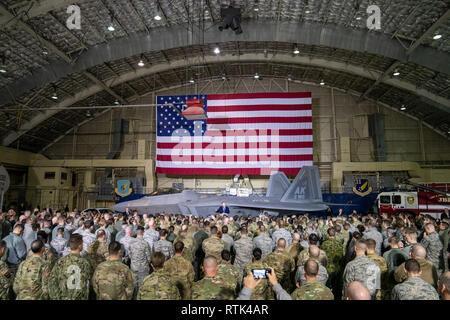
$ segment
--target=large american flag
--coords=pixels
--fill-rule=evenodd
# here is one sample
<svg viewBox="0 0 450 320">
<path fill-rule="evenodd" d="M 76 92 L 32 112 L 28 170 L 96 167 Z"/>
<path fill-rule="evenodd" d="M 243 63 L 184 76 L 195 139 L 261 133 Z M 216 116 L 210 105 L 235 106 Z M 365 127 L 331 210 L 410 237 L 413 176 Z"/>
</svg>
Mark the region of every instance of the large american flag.
<svg viewBox="0 0 450 320">
<path fill-rule="evenodd" d="M 157 104 L 173 103 L 180 112 L 176 112 L 172 106 L 157 106 L 156 173 L 194 175 L 232 175 L 236 174 L 255 175 L 269 175 L 273 171 L 282 171 L 287 174 L 296 175 L 302 166 L 313 165 L 312 99 L 310 92 L 297 92 L 295 93 L 260 93 L 157 96 Z M 181 116 L 182 105 L 189 99 L 203 99 L 208 120 L 188 120 Z"/>
</svg>

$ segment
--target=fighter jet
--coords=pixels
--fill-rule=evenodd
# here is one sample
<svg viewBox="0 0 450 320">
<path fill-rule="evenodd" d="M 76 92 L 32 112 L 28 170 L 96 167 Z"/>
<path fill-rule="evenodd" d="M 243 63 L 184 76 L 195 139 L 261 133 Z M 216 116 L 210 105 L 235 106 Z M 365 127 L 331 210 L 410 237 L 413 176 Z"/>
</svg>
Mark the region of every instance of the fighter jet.
<svg viewBox="0 0 450 320">
<path fill-rule="evenodd" d="M 154 214 L 163 212 L 165 213 L 201 216 L 206 217 L 215 213 L 218 207 L 225 201 L 230 210 L 230 215 L 250 215 L 254 216 L 259 215 L 263 211 L 276 215 L 320 212 L 325 210 L 329 207 L 323 202 L 320 184 L 318 169 L 316 166 L 305 166 L 300 171 L 292 183 L 283 172 L 272 172 L 269 182 L 268 188 L 265 196 L 251 195 L 247 197 L 239 197 L 222 195 L 222 196 L 198 193 L 190 190 L 185 190 L 177 194 L 170 194 L 155 196 L 146 196 L 137 200 L 123 202 L 119 203 L 112 207 L 115 212 L 125 212 L 126 207 L 132 210 L 137 210 L 139 214 Z"/>
</svg>

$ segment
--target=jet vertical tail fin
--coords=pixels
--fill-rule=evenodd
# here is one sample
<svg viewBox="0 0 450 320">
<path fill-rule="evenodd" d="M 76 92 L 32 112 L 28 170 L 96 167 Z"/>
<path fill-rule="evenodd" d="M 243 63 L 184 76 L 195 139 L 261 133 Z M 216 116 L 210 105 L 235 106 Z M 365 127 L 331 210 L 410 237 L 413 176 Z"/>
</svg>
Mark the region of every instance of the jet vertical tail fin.
<svg viewBox="0 0 450 320">
<path fill-rule="evenodd" d="M 288 189 L 290 185 L 290 182 L 284 172 L 272 172 L 270 178 L 268 188 L 266 194 L 267 197 L 274 197 L 278 199 L 282 199 L 281 198 Z"/>
<path fill-rule="evenodd" d="M 319 174 L 317 166 L 303 166 L 300 171 L 292 183 L 287 191 L 285 192 L 280 201 L 283 202 L 295 202 L 299 203 L 312 202 L 321 202 L 323 201 L 321 192 Z"/>
</svg>

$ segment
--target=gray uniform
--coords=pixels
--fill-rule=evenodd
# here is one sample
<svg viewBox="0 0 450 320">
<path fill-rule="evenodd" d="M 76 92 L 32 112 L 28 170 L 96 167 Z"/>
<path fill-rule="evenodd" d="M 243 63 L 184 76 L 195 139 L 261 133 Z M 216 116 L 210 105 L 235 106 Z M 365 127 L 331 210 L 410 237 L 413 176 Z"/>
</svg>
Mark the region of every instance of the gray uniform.
<svg viewBox="0 0 450 320">
<path fill-rule="evenodd" d="M 127 257 L 129 257 L 129 250 L 131 243 L 135 241 L 136 239 L 130 236 L 126 235 L 120 239 L 119 243 L 121 243 L 123 245 L 124 249 L 124 255 Z"/>
<path fill-rule="evenodd" d="M 136 238 L 135 241 L 131 242 L 129 248 L 129 256 L 131 261 L 130 268 L 132 272 L 134 281 L 135 287 L 139 287 L 144 279 L 149 273 L 150 269 L 150 265 L 151 253 L 150 247 L 145 240 L 140 238 Z"/>
<path fill-rule="evenodd" d="M 7 262 L 11 264 L 16 265 L 18 266 L 22 261 L 26 259 L 27 252 L 25 243 L 23 239 L 15 233 L 11 233 L 3 239 L 6 242 L 8 250 L 8 255 Z"/>
<path fill-rule="evenodd" d="M 292 241 L 292 236 L 290 232 L 283 228 L 279 228 L 272 233 L 272 249 L 274 250 L 276 247 L 278 240 L 282 238 L 286 240 L 286 247 L 288 247 L 291 245 Z"/>
<path fill-rule="evenodd" d="M 326 285 L 329 276 L 328 275 L 327 269 L 318 261 L 316 259 L 316 263 L 317 261 L 319 265 L 319 272 L 316 278 L 317 281 L 324 285 Z M 295 281 L 300 283 L 302 286 L 306 283 L 306 279 L 304 275 L 304 266 L 301 266 L 297 268 L 296 276 L 295 277 Z"/>
<path fill-rule="evenodd" d="M 59 228 L 63 228 L 64 230 L 64 238 L 67 240 L 69 240 L 70 236 L 70 234 L 68 230 L 66 229 L 64 225 L 58 225 L 52 229 L 51 239 L 55 239 L 57 236 L 57 232 Z"/>
<path fill-rule="evenodd" d="M 262 253 L 262 259 L 264 260 L 267 255 L 271 253 L 273 248 L 272 245 L 272 239 L 266 234 L 263 234 L 259 235 L 253 239 L 253 247 L 261 249 Z"/>
<path fill-rule="evenodd" d="M 243 274 L 243 271 L 246 265 L 252 262 L 252 260 L 253 242 L 251 238 L 247 237 L 241 237 L 239 240 L 235 241 L 234 247 L 236 252 L 234 264 L 238 269 L 239 271 L 239 283 L 241 282 Z"/>
<path fill-rule="evenodd" d="M 226 234 L 222 234 L 222 238 L 221 238 L 225 243 L 225 249 L 229 251 L 231 251 L 231 247 L 235 246 L 234 245 L 234 241 L 232 237 L 227 233 Z"/>
<path fill-rule="evenodd" d="M 394 300 L 439 300 L 439 295 L 433 287 L 418 276 L 414 276 L 407 279 L 407 280 L 399 284 L 394 287 L 391 293 L 391 299 Z"/>
<path fill-rule="evenodd" d="M 33 241 L 37 239 L 37 232 L 35 231 L 30 232 L 32 233 L 28 233 L 26 237 L 22 236 L 23 241 L 24 240 L 26 247 L 26 248 L 28 252 L 31 248 L 31 245 Z"/>
<path fill-rule="evenodd" d="M 350 283 L 354 281 L 358 281 L 364 284 L 370 293 L 374 300 L 377 290 L 381 288 L 381 272 L 379 267 L 377 263 L 365 256 L 358 256 L 347 264 L 344 270 L 343 276 L 344 284 L 343 289 L 345 290 Z"/>
<path fill-rule="evenodd" d="M 372 227 L 365 231 L 363 235 L 363 239 L 371 239 L 375 240 L 376 244 L 375 250 L 377 254 L 381 256 L 381 249 L 383 241 L 383 237 L 381 234 L 376 228 Z"/>
<path fill-rule="evenodd" d="M 172 257 L 174 253 L 173 254 L 173 250 L 172 243 L 164 239 L 160 239 L 162 240 L 158 240 L 154 245 L 154 252 L 160 252 L 164 254 L 166 258 L 166 261 Z"/>
<path fill-rule="evenodd" d="M 109 230 L 108 231 L 105 227 L 101 227 L 99 228 L 95 231 L 95 235 L 96 237 L 99 231 L 100 230 L 104 230 L 105 232 L 106 238 L 105 240 L 108 245 L 110 244 L 111 240 L 111 234 Z"/>
<path fill-rule="evenodd" d="M 438 275 L 440 275 L 443 269 L 443 264 L 442 253 L 443 245 L 441 241 L 437 232 L 433 232 L 426 237 L 421 241 L 421 245 L 425 248 L 427 252 L 426 259 L 432 262 L 438 272 Z"/>
<path fill-rule="evenodd" d="M 57 236 L 57 237 L 53 239 L 50 243 L 50 245 L 57 253 L 60 258 L 63 254 L 63 252 L 67 245 L 68 241 L 63 237 Z"/>
<path fill-rule="evenodd" d="M 144 232 L 144 237 L 143 235 L 144 240 L 148 243 L 152 252 L 153 252 L 154 247 L 155 243 L 159 240 L 159 232 L 155 230 L 150 228 Z"/>
<path fill-rule="evenodd" d="M 96 238 L 94 234 L 88 231 L 84 230 L 80 233 L 82 235 L 83 243 L 83 250 L 86 254 L 87 252 L 89 247 L 94 241 L 95 243 Z"/>
</svg>

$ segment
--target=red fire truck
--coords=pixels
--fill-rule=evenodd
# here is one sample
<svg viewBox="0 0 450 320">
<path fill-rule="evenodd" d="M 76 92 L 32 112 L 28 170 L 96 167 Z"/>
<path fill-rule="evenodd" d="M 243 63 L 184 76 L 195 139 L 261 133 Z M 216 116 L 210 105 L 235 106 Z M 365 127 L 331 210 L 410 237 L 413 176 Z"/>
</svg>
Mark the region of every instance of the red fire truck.
<svg viewBox="0 0 450 320">
<path fill-rule="evenodd" d="M 419 191 L 400 191 L 382 192 L 377 197 L 378 208 L 380 216 L 384 212 L 390 214 L 390 215 L 403 212 L 405 213 L 426 214 L 439 218 L 440 214 L 444 212 L 446 208 L 450 211 L 450 183 L 430 184 L 419 185 L 408 183 L 417 187 Z"/>
</svg>

